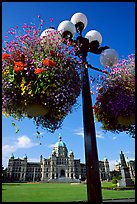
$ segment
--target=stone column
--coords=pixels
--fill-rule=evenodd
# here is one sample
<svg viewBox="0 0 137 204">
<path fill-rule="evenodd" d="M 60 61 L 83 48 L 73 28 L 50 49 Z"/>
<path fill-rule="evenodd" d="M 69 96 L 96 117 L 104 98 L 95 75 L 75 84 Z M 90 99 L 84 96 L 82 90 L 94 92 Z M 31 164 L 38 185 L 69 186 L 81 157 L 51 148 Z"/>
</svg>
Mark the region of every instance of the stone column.
<svg viewBox="0 0 137 204">
<path fill-rule="evenodd" d="M 33 183 L 35 180 L 35 168 L 34 166 L 34 170 L 33 179 Z"/>
</svg>

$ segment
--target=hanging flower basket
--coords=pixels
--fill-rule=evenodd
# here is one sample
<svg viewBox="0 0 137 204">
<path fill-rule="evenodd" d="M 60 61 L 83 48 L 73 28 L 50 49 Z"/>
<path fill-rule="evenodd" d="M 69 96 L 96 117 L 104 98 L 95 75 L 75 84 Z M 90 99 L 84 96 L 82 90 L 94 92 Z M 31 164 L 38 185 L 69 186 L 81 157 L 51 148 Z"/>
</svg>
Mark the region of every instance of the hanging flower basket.
<svg viewBox="0 0 137 204">
<path fill-rule="evenodd" d="M 120 60 L 118 64 L 114 67 L 111 68 L 110 73 L 103 77 L 103 80 L 101 85 L 99 89 L 98 90 L 98 94 L 94 107 L 94 111 L 96 119 L 103 124 L 103 129 L 106 130 L 115 131 L 119 132 L 126 131 L 130 128 L 130 126 L 135 124 L 135 69 L 134 56 L 130 55 L 128 59 L 129 60 Z"/>
<path fill-rule="evenodd" d="M 47 115 L 46 114 L 50 111 L 47 109 L 46 108 L 44 105 L 35 103 L 33 104 L 32 104 L 27 107 L 26 108 L 26 115 L 28 115 L 30 117 L 35 117 Z"/>
<path fill-rule="evenodd" d="M 41 30 L 43 25 L 43 21 L 41 20 L 40 28 L 38 28 L 34 25 L 30 25 L 24 24 L 23 26 L 24 34 L 20 35 L 17 35 L 18 31 L 18 27 L 10 29 L 8 32 L 14 39 L 9 41 L 7 39 L 5 42 L 5 46 L 3 46 L 2 63 L 2 111 L 5 116 L 11 116 L 17 119 L 21 119 L 26 117 L 34 119 L 36 125 L 47 129 L 52 132 L 61 126 L 63 120 L 69 112 L 71 112 L 73 106 L 76 102 L 81 90 L 81 82 L 80 75 L 78 71 L 78 61 L 75 56 L 73 48 L 68 47 L 67 45 L 60 42 L 60 45 L 56 40 L 57 46 L 55 46 L 54 38 L 56 34 L 59 35 L 57 32 L 53 33 L 53 29 L 50 38 L 54 41 L 51 41 L 51 45 L 49 46 L 46 45 L 46 38 L 41 44 L 41 36 L 40 38 Z M 52 46 L 54 43 L 54 48 L 52 51 Z"/>
<path fill-rule="evenodd" d="M 135 124 L 135 112 L 133 115 L 133 112 L 130 116 L 130 114 L 127 116 L 118 116 L 117 121 L 118 124 L 123 125 L 126 127 L 127 127 L 131 124 Z"/>
</svg>

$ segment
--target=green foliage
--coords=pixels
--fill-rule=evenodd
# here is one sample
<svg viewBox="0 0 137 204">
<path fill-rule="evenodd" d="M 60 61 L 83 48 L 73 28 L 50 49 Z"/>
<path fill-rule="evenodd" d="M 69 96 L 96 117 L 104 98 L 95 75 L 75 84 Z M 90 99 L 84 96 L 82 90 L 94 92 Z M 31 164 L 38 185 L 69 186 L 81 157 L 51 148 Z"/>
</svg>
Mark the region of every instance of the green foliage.
<svg viewBox="0 0 137 204">
<path fill-rule="evenodd" d="M 113 178 L 112 180 L 112 184 L 117 184 L 117 182 L 118 182 L 116 178 Z"/>
<path fill-rule="evenodd" d="M 107 181 L 101 183 L 101 187 L 105 189 L 106 187 L 106 189 L 109 188 L 113 188 L 117 186 L 117 185 L 112 183 L 111 181 L 109 182 L 105 182 Z"/>
<path fill-rule="evenodd" d="M 117 176 L 113 176 L 112 180 L 112 184 L 117 184 L 118 183 L 118 179 L 119 180 L 123 177 L 119 176 L 115 177 Z"/>
</svg>

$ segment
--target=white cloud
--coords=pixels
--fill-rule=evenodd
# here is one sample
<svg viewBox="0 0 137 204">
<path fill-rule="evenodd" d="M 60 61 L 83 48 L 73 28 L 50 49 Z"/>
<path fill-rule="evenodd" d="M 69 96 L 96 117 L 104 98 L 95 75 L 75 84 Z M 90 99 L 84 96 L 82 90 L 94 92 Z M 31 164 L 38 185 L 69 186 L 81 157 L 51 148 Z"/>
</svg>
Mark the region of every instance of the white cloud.
<svg viewBox="0 0 137 204">
<path fill-rule="evenodd" d="M 56 145 L 54 144 L 48 144 L 50 145 L 46 145 L 46 147 L 51 148 L 52 148 Z"/>
<path fill-rule="evenodd" d="M 22 136 L 18 138 L 17 137 L 18 142 L 16 142 L 16 147 L 19 148 L 30 148 L 39 144 L 35 143 L 33 143 L 30 138 L 24 135 L 25 136 Z"/>
<path fill-rule="evenodd" d="M 128 151 L 124 151 L 124 154 L 130 154 L 130 152 Z"/>
<path fill-rule="evenodd" d="M 16 149 L 16 147 L 15 146 L 11 146 L 7 144 L 5 145 L 4 146 L 3 144 L 2 149 L 3 154 L 4 152 L 8 153 L 9 152 L 10 153 L 15 151 Z"/>
<path fill-rule="evenodd" d="M 8 160 L 11 155 L 11 153 L 13 153 L 17 151 L 18 149 L 23 148 L 30 148 L 38 145 L 38 143 L 33 143 L 29 137 L 24 135 L 19 137 L 18 136 L 17 140 L 14 141 L 13 144 L 6 144 L 2 146 L 2 163 L 4 166 L 8 166 L 7 165 Z"/>
<path fill-rule="evenodd" d="M 96 135 L 97 139 L 98 138 L 104 139 L 103 133 L 101 132 L 97 132 Z"/>
<path fill-rule="evenodd" d="M 84 133 L 82 132 L 78 132 L 74 134 L 84 137 Z"/>
<path fill-rule="evenodd" d="M 84 135 L 84 131 L 83 128 L 79 128 L 74 130 L 74 134 L 75 134 L 82 137 L 83 139 Z"/>
<path fill-rule="evenodd" d="M 75 129 L 74 132 L 74 134 L 84 137 L 84 132 L 83 128 L 78 128 L 80 129 Z M 104 139 L 103 133 L 101 132 L 96 132 L 96 137 L 99 138 Z"/>
<path fill-rule="evenodd" d="M 118 138 L 116 137 L 115 135 L 112 139 L 114 140 Z"/>
</svg>

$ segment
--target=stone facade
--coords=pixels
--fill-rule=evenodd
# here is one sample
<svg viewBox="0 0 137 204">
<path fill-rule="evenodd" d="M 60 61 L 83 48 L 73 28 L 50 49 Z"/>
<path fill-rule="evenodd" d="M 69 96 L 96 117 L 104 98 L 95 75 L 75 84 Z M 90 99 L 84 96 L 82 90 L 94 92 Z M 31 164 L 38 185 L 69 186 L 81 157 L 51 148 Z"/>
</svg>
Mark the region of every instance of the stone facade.
<svg viewBox="0 0 137 204">
<path fill-rule="evenodd" d="M 110 180 L 110 172 L 109 163 L 107 159 L 108 158 L 104 158 L 104 161 L 99 161 L 99 167 L 100 177 L 102 181 L 105 180 Z"/>
<path fill-rule="evenodd" d="M 128 166 L 131 179 L 135 180 L 135 161 L 131 160 L 127 162 L 127 166 Z"/>
<path fill-rule="evenodd" d="M 59 135 L 59 139 L 58 141 L 54 146 L 51 156 L 48 158 L 43 158 L 42 154 L 40 157 L 40 161 L 38 162 L 28 162 L 27 156 L 26 156 L 22 159 L 19 158 L 15 159 L 13 153 L 9 161 L 7 171 L 7 180 L 13 182 L 17 181 L 24 182 L 28 181 L 55 182 L 76 182 L 85 181 L 86 179 L 86 165 L 82 163 L 80 163 L 80 159 L 74 159 L 74 154 L 71 150 L 69 153 L 65 143 L 63 142 L 61 137 Z M 109 180 L 110 178 L 110 174 L 109 163 L 107 159 L 105 157 L 104 161 L 99 161 L 100 176 L 101 180 Z"/>
<path fill-rule="evenodd" d="M 27 160 L 27 156 L 26 156 L 22 159 L 19 158 L 15 159 L 13 154 L 9 160 L 7 171 L 7 181 L 15 182 L 18 181 L 23 181 L 21 182 L 30 181 L 40 181 L 41 179 L 41 162 L 28 162 Z"/>
</svg>

